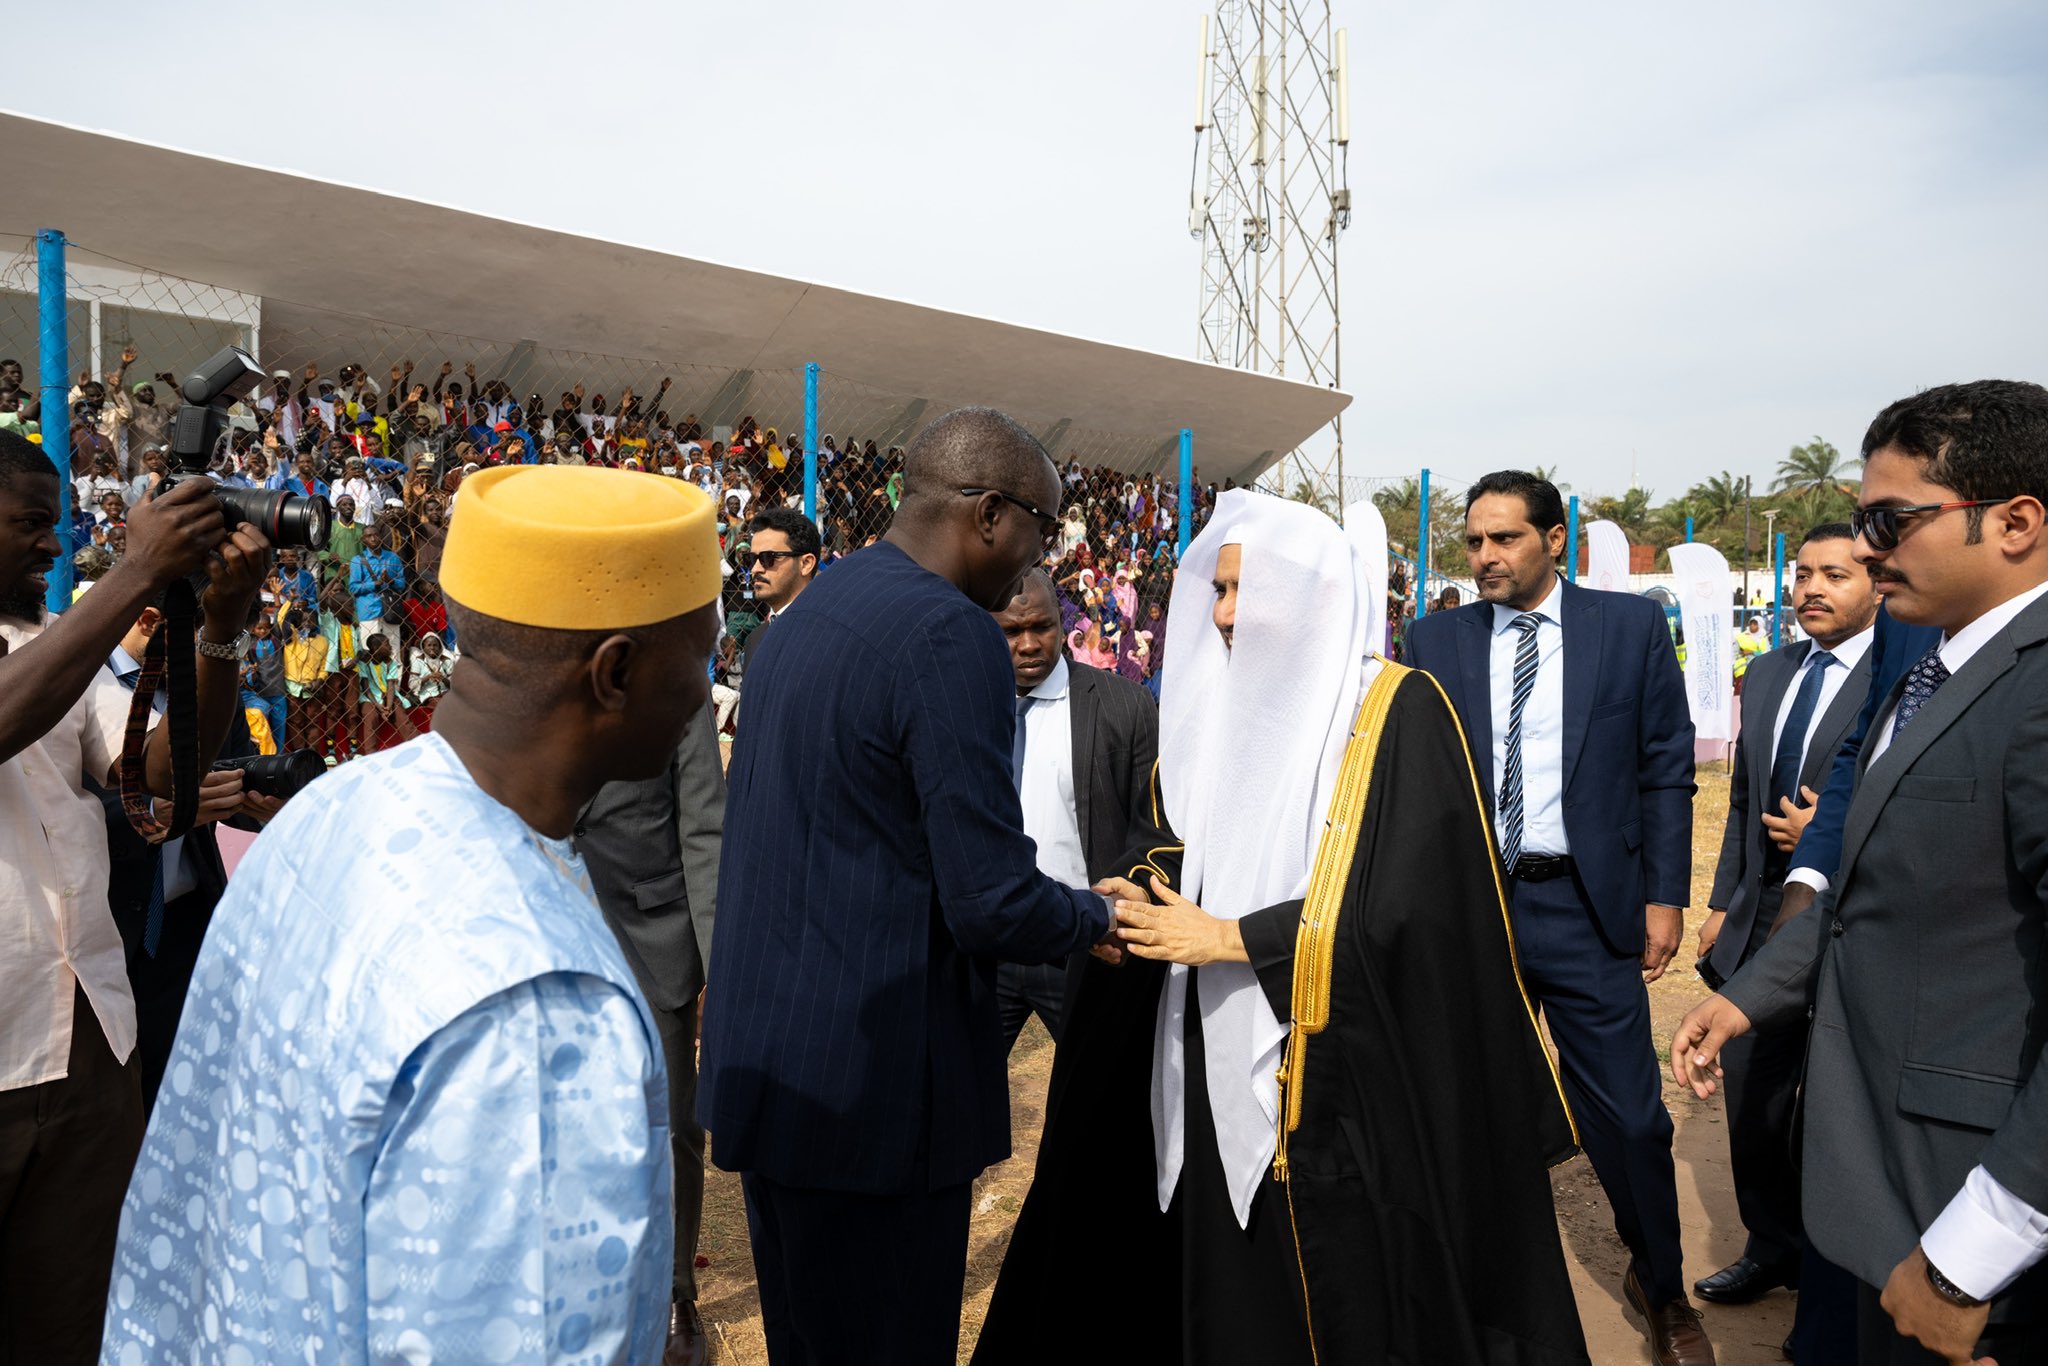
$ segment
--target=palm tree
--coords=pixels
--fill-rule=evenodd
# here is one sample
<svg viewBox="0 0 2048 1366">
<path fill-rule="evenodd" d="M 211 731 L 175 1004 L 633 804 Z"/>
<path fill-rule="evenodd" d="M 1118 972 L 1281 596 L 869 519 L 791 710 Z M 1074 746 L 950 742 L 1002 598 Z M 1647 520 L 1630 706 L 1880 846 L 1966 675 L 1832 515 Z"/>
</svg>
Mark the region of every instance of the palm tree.
<svg viewBox="0 0 2048 1366">
<path fill-rule="evenodd" d="M 1794 447 L 1779 465 L 1772 491 L 1790 495 L 1810 518 L 1820 521 L 1831 508 L 1839 508 L 1854 495 L 1854 483 L 1849 476 L 1857 462 L 1845 460 L 1833 445 L 1817 435 L 1809 444 Z"/>
<path fill-rule="evenodd" d="M 1337 514 L 1325 490 L 1311 480 L 1305 478 L 1300 480 L 1288 496 L 1291 500 L 1303 503 L 1335 519 Z"/>
<path fill-rule="evenodd" d="M 1741 509 L 1746 493 L 1744 481 L 1729 472 L 1725 471 L 1691 488 L 1686 495 L 1686 500 L 1696 505 L 1695 518 L 1710 523 L 1719 523 L 1730 519 Z"/>
</svg>

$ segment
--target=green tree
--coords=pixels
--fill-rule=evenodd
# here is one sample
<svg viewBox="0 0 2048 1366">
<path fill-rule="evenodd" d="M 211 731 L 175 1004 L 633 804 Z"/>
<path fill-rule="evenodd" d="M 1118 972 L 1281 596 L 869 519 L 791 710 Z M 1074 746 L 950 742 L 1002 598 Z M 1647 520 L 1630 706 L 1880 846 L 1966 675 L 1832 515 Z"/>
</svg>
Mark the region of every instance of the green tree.
<svg viewBox="0 0 2048 1366">
<path fill-rule="evenodd" d="M 1308 479 L 1301 479 L 1287 496 L 1294 501 L 1301 502 L 1318 510 L 1333 519 L 1337 519 L 1338 513 L 1333 501 L 1325 489 L 1318 484 Z"/>
<path fill-rule="evenodd" d="M 1854 503 L 1856 484 L 1851 475 L 1857 462 L 1846 460 L 1832 444 L 1816 435 L 1810 443 L 1792 448 L 1780 465 L 1771 491 L 1787 496 L 1783 505 L 1788 513 L 1802 515 L 1811 523 L 1841 519 Z"/>
</svg>

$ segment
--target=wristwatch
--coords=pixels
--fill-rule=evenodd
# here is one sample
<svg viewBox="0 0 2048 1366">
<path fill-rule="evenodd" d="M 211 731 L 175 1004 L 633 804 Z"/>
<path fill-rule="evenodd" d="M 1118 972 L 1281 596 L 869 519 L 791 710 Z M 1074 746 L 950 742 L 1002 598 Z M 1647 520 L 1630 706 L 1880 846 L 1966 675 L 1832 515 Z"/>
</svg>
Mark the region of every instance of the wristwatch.
<svg viewBox="0 0 2048 1366">
<path fill-rule="evenodd" d="M 200 656 L 236 663 L 247 658 L 252 639 L 245 630 L 232 643 L 217 643 L 201 637 L 197 640 L 197 651 Z"/>
<path fill-rule="evenodd" d="M 1948 1302 L 1960 1308 L 1971 1309 L 1982 1307 L 1986 1302 L 1970 1295 L 1945 1277 L 1929 1260 L 1927 1264 L 1927 1278 L 1934 1291 Z"/>
</svg>

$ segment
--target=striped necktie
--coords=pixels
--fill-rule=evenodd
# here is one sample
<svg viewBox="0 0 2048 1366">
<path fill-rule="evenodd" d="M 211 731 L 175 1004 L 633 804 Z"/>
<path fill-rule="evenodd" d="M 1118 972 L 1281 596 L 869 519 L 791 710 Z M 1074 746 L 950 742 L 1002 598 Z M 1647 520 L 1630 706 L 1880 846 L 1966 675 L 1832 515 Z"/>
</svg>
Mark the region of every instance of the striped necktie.
<svg viewBox="0 0 2048 1366">
<path fill-rule="evenodd" d="M 1539 665 L 1537 637 L 1540 615 L 1524 612 L 1509 624 L 1519 635 L 1514 659 L 1511 702 L 1500 798 L 1500 819 L 1504 868 L 1511 873 L 1521 851 L 1524 838 L 1524 794 L 1522 740 L 1523 717 L 1532 692 Z"/>
</svg>

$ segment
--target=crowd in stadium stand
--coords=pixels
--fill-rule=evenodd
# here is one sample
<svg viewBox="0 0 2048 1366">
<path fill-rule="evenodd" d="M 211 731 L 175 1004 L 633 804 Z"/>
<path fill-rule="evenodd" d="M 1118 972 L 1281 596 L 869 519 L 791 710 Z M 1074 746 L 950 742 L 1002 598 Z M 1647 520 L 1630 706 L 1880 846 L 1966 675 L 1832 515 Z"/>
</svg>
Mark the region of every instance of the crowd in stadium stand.
<svg viewBox="0 0 2048 1366">
<path fill-rule="evenodd" d="M 498 464 L 561 463 L 634 469 L 690 481 L 720 501 L 727 631 L 715 665 L 724 727 L 732 724 L 750 636 L 768 612 L 754 592 L 753 533 L 768 510 L 803 508 L 805 456 L 800 432 L 742 417 L 727 430 L 662 408 L 670 380 L 645 399 L 626 388 L 615 401 L 575 383 L 551 405 L 537 392 L 521 402 L 506 384 L 444 362 L 430 382 L 417 381 L 409 364 L 392 368 L 387 387 L 351 363 L 326 379 L 317 366 L 274 373 L 215 454 L 214 473 L 225 484 L 329 497 L 336 513 L 325 551 L 280 553 L 245 674 L 245 704 L 263 747 L 312 749 L 335 762 L 409 738 L 427 726 L 460 647 L 438 596 L 437 577 L 450 504 L 467 473 Z M 1067 461 L 1058 540 L 1047 556 L 1072 657 L 1156 688 L 1177 544 L 1178 493 L 1170 481 Z M 164 479 L 178 388 L 169 374 L 131 381 L 132 348 L 103 382 L 85 377 L 72 391 L 73 536 L 80 592 L 124 553 L 126 511 Z M 873 542 L 886 532 L 902 490 L 902 451 L 823 433 L 817 448 L 817 570 Z M 36 415 L 14 361 L 0 361 L 0 422 L 34 431 Z M 1217 487 L 1196 485 L 1192 536 L 1213 506 Z"/>
</svg>

